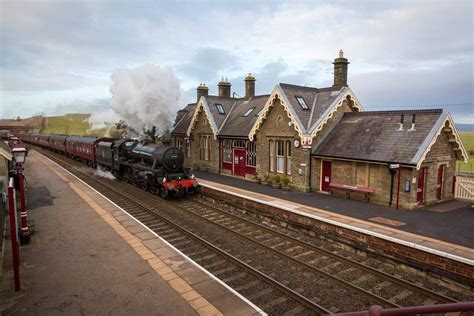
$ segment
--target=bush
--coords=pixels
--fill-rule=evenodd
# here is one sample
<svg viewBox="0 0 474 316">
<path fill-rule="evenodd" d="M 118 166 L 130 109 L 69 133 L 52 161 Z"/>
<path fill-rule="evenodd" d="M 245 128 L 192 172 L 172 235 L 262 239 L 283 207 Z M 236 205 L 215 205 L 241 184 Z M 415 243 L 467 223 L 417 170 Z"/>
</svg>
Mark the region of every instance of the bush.
<svg viewBox="0 0 474 316">
<path fill-rule="evenodd" d="M 274 180 L 274 176 L 270 174 L 268 177 L 268 182 L 273 182 Z"/>
<path fill-rule="evenodd" d="M 266 173 L 263 177 L 264 182 L 268 182 L 269 180 L 269 175 L 267 174 Z"/>
<path fill-rule="evenodd" d="M 274 179 L 275 183 L 279 183 L 281 179 L 282 178 L 278 175 L 277 175 L 273 177 L 275 178 Z"/>
<path fill-rule="evenodd" d="M 283 185 L 288 186 L 289 182 L 289 178 L 287 177 L 283 177 L 281 180 L 283 184 Z"/>
<path fill-rule="evenodd" d="M 255 179 L 258 179 L 259 177 L 258 171 L 257 173 L 256 171 L 253 175 Z"/>
</svg>

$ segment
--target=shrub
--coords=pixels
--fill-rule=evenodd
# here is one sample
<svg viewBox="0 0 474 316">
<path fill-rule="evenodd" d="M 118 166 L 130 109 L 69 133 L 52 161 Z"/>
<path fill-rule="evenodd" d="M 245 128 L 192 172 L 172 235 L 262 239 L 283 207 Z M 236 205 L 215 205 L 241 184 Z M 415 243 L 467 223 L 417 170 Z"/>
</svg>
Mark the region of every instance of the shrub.
<svg viewBox="0 0 474 316">
<path fill-rule="evenodd" d="M 270 174 L 269 175 L 268 182 L 273 182 L 274 180 L 274 176 Z"/>
<path fill-rule="evenodd" d="M 281 179 L 282 178 L 278 175 L 277 175 L 273 177 L 275 178 L 274 179 L 275 183 L 279 183 Z"/>
<path fill-rule="evenodd" d="M 256 171 L 253 175 L 255 179 L 258 179 L 259 177 L 258 171 L 257 173 Z"/>
<path fill-rule="evenodd" d="M 269 180 L 269 175 L 267 174 L 266 173 L 263 177 L 264 182 L 268 182 Z"/>
<path fill-rule="evenodd" d="M 283 177 L 281 180 L 283 184 L 283 185 L 288 186 L 289 182 L 289 178 L 287 177 Z"/>
</svg>

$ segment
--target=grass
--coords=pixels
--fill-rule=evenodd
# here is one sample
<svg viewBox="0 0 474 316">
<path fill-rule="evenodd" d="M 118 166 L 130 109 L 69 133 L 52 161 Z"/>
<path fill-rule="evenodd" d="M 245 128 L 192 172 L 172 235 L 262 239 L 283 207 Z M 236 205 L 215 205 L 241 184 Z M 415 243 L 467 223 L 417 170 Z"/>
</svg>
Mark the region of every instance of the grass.
<svg viewBox="0 0 474 316">
<path fill-rule="evenodd" d="M 459 132 L 462 141 L 465 148 L 468 153 L 470 152 L 474 153 L 474 132 Z M 459 172 L 463 172 L 474 173 L 474 155 L 470 153 L 469 161 L 466 163 L 459 161 L 457 163 L 456 170 Z"/>
<path fill-rule="evenodd" d="M 71 135 L 88 136 L 92 136 L 101 137 L 106 134 L 106 128 L 92 130 L 90 129 L 89 120 L 90 114 L 67 114 L 63 116 L 56 116 L 46 117 L 45 124 L 44 128 L 43 128 L 40 133 L 53 134 Z"/>
</svg>

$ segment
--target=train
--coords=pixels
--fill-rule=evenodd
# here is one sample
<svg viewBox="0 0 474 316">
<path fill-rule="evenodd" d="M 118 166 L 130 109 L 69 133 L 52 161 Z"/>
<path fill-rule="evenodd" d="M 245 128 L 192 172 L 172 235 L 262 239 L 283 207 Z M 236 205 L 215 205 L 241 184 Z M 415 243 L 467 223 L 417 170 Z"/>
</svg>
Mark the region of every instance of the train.
<svg viewBox="0 0 474 316">
<path fill-rule="evenodd" d="M 140 141 L 132 139 L 117 139 L 104 137 L 100 138 L 95 137 L 42 134 L 18 133 L 17 135 L 24 143 L 35 145 L 86 163 L 88 166 L 110 172 L 116 178 L 133 184 L 145 190 L 158 195 L 163 198 L 176 197 L 193 194 L 198 191 L 199 184 L 193 173 L 191 168 L 184 167 L 184 153 L 176 147 L 162 145 L 149 141 Z"/>
</svg>

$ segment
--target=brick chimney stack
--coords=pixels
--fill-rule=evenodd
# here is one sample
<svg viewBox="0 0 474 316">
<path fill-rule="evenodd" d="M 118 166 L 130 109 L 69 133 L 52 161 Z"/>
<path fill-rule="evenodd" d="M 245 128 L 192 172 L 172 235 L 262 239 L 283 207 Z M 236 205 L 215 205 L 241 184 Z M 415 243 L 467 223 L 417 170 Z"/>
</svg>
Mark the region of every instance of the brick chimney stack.
<svg viewBox="0 0 474 316">
<path fill-rule="evenodd" d="M 199 100 L 201 97 L 202 96 L 208 96 L 208 92 L 209 90 L 207 86 L 205 84 L 201 83 L 200 83 L 198 87 L 196 88 L 197 94 L 197 102 L 199 102 Z"/>
<path fill-rule="evenodd" d="M 255 97 L 255 82 L 256 80 L 254 76 L 250 73 L 249 73 L 245 79 L 245 98 Z"/>
<path fill-rule="evenodd" d="M 218 84 L 218 94 L 220 97 L 229 98 L 230 98 L 231 94 L 231 86 L 230 82 L 228 82 L 227 78 L 222 77 L 220 82 Z"/>
<path fill-rule="evenodd" d="M 339 53 L 339 57 L 335 59 L 333 63 L 334 65 L 334 81 L 333 88 L 338 89 L 347 86 L 347 82 L 348 64 L 349 64 L 348 59 L 344 58 L 342 48 Z"/>
</svg>

